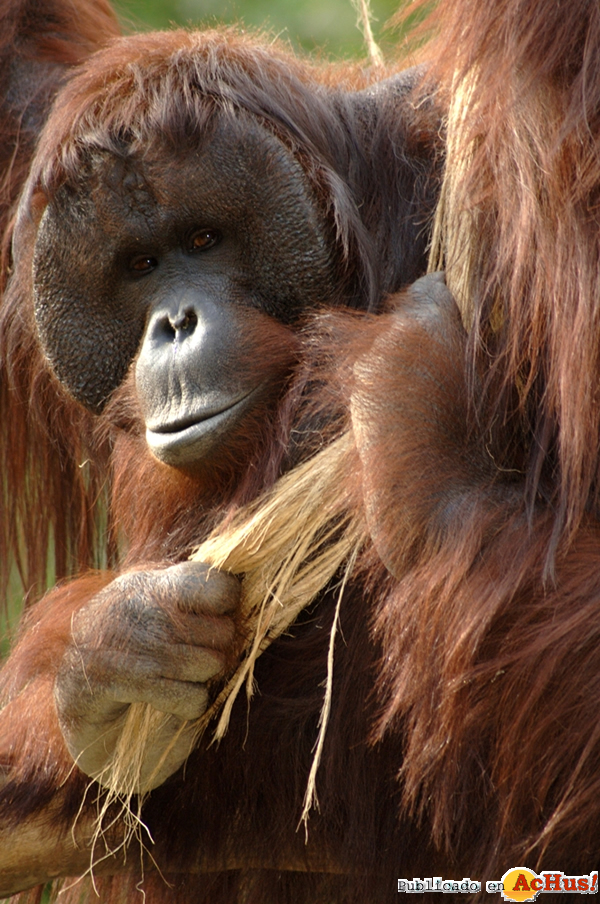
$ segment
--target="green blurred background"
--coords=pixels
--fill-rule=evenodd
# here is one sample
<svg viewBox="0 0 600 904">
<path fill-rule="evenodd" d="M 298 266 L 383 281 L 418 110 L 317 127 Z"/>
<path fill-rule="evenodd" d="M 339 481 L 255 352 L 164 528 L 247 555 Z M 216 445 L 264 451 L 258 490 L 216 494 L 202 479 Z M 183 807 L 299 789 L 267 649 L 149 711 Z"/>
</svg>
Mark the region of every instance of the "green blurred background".
<svg viewBox="0 0 600 904">
<path fill-rule="evenodd" d="M 303 49 L 330 57 L 365 57 L 364 41 L 356 25 L 357 11 L 350 0 L 117 0 L 115 7 L 127 29 L 137 31 L 146 28 L 165 28 L 172 24 L 210 27 L 220 22 L 240 23 L 249 28 L 266 27 L 272 33 L 290 42 L 295 49 Z M 399 32 L 384 28 L 400 4 L 399 0 L 371 0 L 372 26 L 375 38 L 384 50 L 398 45 Z"/>
</svg>

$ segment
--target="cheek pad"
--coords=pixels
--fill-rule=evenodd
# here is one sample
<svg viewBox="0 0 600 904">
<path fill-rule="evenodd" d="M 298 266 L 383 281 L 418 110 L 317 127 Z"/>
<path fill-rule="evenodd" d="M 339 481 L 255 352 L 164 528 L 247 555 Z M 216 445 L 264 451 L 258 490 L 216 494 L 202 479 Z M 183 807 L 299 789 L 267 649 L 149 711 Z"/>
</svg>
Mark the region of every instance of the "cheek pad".
<svg viewBox="0 0 600 904">
<path fill-rule="evenodd" d="M 113 257 L 112 251 L 93 218 L 84 218 L 77 209 L 66 210 L 47 208 L 40 224 L 33 261 L 34 313 L 42 349 L 56 376 L 74 398 L 96 413 L 100 412 L 110 394 L 122 381 L 137 350 L 143 333 L 144 317 L 125 306 L 120 299 L 118 280 L 111 265 Z"/>
</svg>

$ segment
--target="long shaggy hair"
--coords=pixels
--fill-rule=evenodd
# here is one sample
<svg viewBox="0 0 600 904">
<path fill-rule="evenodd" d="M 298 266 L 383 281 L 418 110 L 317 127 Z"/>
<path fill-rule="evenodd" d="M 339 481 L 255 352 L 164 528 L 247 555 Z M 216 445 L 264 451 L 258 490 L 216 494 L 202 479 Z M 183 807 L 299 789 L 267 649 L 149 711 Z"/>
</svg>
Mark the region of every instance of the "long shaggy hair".
<svg viewBox="0 0 600 904">
<path fill-rule="evenodd" d="M 448 110 L 447 162 L 433 253 L 434 267 L 444 266 L 470 334 L 471 368 L 484 375 L 484 390 L 478 403 L 481 430 L 486 432 L 498 468 L 524 475 L 530 512 L 541 501 L 554 511 L 554 531 L 546 554 L 549 570 L 558 548 L 572 540 L 586 511 L 599 515 L 600 403 L 597 386 L 600 369 L 598 330 L 600 319 L 600 69 L 600 8 L 591 0 L 566 4 L 548 4 L 530 0 L 499 0 L 474 10 L 461 0 L 446 0 L 427 23 L 439 33 L 429 55 L 433 61 L 431 75 Z"/>
</svg>

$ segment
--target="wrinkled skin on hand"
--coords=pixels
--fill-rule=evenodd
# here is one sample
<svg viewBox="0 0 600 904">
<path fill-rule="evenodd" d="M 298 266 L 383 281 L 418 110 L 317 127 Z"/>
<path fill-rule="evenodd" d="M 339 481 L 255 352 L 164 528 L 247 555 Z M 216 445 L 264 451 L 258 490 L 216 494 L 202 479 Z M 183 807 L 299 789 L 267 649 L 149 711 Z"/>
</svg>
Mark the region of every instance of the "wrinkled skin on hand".
<svg viewBox="0 0 600 904">
<path fill-rule="evenodd" d="M 235 665 L 242 645 L 235 617 L 240 597 L 240 584 L 235 577 L 193 561 L 161 569 L 129 572 L 118 577 L 75 614 L 72 625 L 72 643 L 64 657 L 55 684 L 55 699 L 60 727 L 69 751 L 82 771 L 98 779 L 110 761 L 132 703 L 146 703 L 169 716 L 145 757 L 142 776 L 151 777 L 150 787 L 159 785 L 185 761 L 193 743 L 194 727 L 184 724 L 203 715 L 209 705 L 211 683 Z M 156 772 L 157 764 L 170 744 L 169 754 Z"/>
</svg>

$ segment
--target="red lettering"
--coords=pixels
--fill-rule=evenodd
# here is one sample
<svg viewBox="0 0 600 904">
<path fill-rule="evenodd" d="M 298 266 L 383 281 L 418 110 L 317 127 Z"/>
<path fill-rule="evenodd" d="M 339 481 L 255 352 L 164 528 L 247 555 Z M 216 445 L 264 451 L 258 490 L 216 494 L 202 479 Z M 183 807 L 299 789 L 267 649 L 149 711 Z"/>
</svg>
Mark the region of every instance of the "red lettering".
<svg viewBox="0 0 600 904">
<path fill-rule="evenodd" d="M 530 887 L 528 883 L 524 874 L 519 874 L 515 886 L 513 887 L 513 891 L 529 891 Z"/>
<path fill-rule="evenodd" d="M 570 891 L 577 891 L 577 881 L 575 877 L 564 877 L 563 882 L 565 890 Z"/>
<path fill-rule="evenodd" d="M 545 873 L 545 886 L 544 891 L 551 891 L 549 890 L 561 891 L 561 881 L 562 873 Z M 554 883 L 553 885 L 550 883 Z"/>
<path fill-rule="evenodd" d="M 531 890 L 537 891 L 541 890 L 543 884 L 542 880 L 538 877 L 535 878 L 530 881 Z"/>
<path fill-rule="evenodd" d="M 580 877 L 578 880 L 578 890 L 581 891 L 587 891 L 589 888 L 589 879 L 586 877 Z"/>
</svg>

